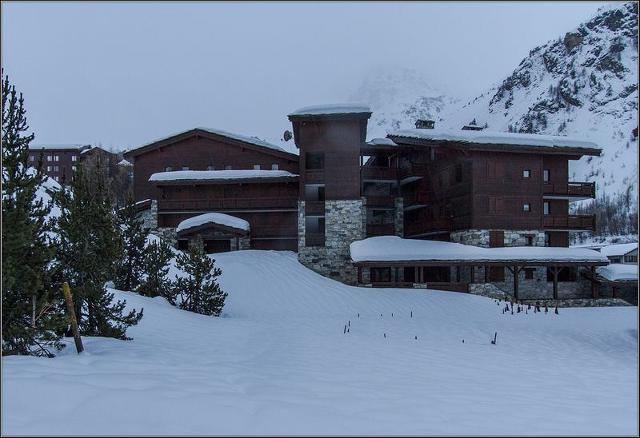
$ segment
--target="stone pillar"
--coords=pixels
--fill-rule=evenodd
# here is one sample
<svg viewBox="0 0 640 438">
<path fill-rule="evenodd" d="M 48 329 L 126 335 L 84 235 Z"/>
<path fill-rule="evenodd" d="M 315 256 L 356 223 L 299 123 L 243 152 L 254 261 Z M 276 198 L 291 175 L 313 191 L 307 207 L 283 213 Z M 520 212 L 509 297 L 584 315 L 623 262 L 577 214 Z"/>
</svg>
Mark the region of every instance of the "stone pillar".
<svg viewBox="0 0 640 438">
<path fill-rule="evenodd" d="M 395 198 L 395 210 L 394 214 L 395 230 L 395 235 L 402 237 L 404 236 L 404 219 L 403 200 L 402 196 Z"/>
</svg>

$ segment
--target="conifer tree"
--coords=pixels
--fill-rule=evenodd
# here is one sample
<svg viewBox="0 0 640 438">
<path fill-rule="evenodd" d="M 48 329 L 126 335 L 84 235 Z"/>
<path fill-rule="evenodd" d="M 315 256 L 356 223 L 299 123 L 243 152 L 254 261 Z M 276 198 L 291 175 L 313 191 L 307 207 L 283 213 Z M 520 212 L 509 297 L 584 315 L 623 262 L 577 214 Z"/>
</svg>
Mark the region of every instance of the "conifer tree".
<svg viewBox="0 0 640 438">
<path fill-rule="evenodd" d="M 71 189 L 62 190 L 59 197 L 62 214 L 59 222 L 60 240 L 59 248 L 62 278 L 70 284 L 74 297 L 76 316 L 82 334 L 127 339 L 126 328 L 137 323 L 142 316 L 142 312 L 131 311 L 124 313 L 125 301 L 114 301 L 114 295 L 108 292 L 105 286 L 106 281 L 112 278 L 115 271 L 115 264 L 121 255 L 120 238 L 115 212 L 100 170 L 87 174 L 80 165 L 73 177 Z"/>
<path fill-rule="evenodd" d="M 61 349 L 59 331 L 64 325 L 60 296 L 52 285 L 50 266 L 54 256 L 54 248 L 48 237 L 52 224 L 48 217 L 52 206 L 39 198 L 37 191 L 43 182 L 43 175 L 28 166 L 28 148 L 35 135 L 25 135 L 28 128 L 23 98 L 5 76 L 2 80 L 2 290 L 2 354 L 28 354 L 53 356 L 48 348 Z"/>
<path fill-rule="evenodd" d="M 217 279 L 222 273 L 221 269 L 215 266 L 215 261 L 204 252 L 201 239 L 194 244 L 192 244 L 187 252 L 178 256 L 177 261 L 177 267 L 185 272 L 188 276 L 177 278 L 174 288 L 174 294 L 180 297 L 179 307 L 186 310 L 208 315 L 219 316 L 222 310 L 227 293 L 223 292 L 218 284 Z"/>
<path fill-rule="evenodd" d="M 122 254 L 116 265 L 116 270 L 114 280 L 114 284 L 117 289 L 131 291 L 137 289 L 141 282 L 144 266 L 144 250 L 147 233 L 143 227 L 143 222 L 137 216 L 133 198 L 129 197 L 127 205 L 118 210 L 118 222 L 121 229 L 121 238 Z"/>
<path fill-rule="evenodd" d="M 172 285 L 168 277 L 169 268 L 168 264 L 172 257 L 172 253 L 170 245 L 161 239 L 148 244 L 144 250 L 143 266 L 143 270 L 146 276 L 138 288 L 138 292 L 142 295 L 151 297 L 162 296 L 166 298 L 170 303 L 175 305 L 175 298 L 173 295 Z"/>
</svg>

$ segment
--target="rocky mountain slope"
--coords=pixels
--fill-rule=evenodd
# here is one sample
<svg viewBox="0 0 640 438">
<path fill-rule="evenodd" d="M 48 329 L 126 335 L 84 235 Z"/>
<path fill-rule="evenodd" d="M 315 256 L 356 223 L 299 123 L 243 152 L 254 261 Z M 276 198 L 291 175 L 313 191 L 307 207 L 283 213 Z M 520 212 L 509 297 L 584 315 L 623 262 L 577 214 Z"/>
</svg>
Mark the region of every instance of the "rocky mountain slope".
<svg viewBox="0 0 640 438">
<path fill-rule="evenodd" d="M 591 19 L 557 39 L 531 50 L 509 77 L 464 105 L 462 109 L 453 110 L 444 117 L 444 125 L 455 129 L 475 118 L 479 124 L 487 124 L 490 130 L 562 135 L 587 139 L 598 143 L 603 149 L 602 156 L 581 160 L 570 167 L 570 178 L 577 181 L 584 180 L 597 181 L 598 193 L 611 195 L 632 190 L 632 198 L 636 199 L 638 174 L 637 156 L 638 150 L 637 138 L 632 132 L 638 127 L 638 48 L 637 44 L 638 26 L 638 3 L 625 3 L 604 7 Z"/>
</svg>

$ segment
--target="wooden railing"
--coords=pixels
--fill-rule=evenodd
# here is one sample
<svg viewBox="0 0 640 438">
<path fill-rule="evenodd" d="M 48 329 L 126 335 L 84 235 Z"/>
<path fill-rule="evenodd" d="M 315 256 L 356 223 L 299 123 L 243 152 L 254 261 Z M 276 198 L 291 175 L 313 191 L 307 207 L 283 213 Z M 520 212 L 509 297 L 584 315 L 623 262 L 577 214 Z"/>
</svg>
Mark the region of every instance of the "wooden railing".
<svg viewBox="0 0 640 438">
<path fill-rule="evenodd" d="M 590 230 L 595 231 L 595 215 L 577 215 L 555 216 L 545 215 L 543 218 L 543 226 L 546 228 L 550 228 L 566 230 Z"/>
<path fill-rule="evenodd" d="M 396 168 L 387 167 L 367 166 L 361 166 L 361 179 L 378 180 L 391 180 L 396 181 L 398 173 Z"/>
<path fill-rule="evenodd" d="M 545 182 L 543 189 L 545 195 L 572 196 L 577 196 L 595 198 L 595 182 L 570 182 L 563 184 Z"/>
<path fill-rule="evenodd" d="M 366 224 L 366 229 L 367 237 L 375 236 L 388 235 L 395 235 L 395 224 Z"/>
<path fill-rule="evenodd" d="M 395 200 L 394 196 L 370 196 L 366 195 L 366 207 L 386 207 L 391 208 L 395 207 Z"/>
<path fill-rule="evenodd" d="M 264 197 L 260 198 L 234 198 L 212 199 L 167 200 L 158 200 L 158 210 L 219 210 L 242 209 L 271 209 L 282 208 L 293 209 L 297 208 L 297 198 L 273 198 Z"/>
<path fill-rule="evenodd" d="M 409 165 L 398 168 L 398 175 L 399 179 L 402 179 L 413 176 L 424 176 L 427 172 L 427 164 L 419 164 L 413 163 Z"/>
</svg>

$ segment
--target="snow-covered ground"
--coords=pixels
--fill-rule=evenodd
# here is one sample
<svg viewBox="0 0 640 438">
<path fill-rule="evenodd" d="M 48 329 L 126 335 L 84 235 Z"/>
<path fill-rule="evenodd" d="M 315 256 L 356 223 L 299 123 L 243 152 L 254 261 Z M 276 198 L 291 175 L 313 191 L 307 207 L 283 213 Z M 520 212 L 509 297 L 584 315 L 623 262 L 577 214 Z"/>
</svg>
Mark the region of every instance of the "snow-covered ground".
<svg viewBox="0 0 640 438">
<path fill-rule="evenodd" d="M 560 309 L 560 313 L 503 314 L 495 300 L 466 294 L 419 290 L 351 288 L 320 276 L 302 267 L 291 252 L 243 251 L 216 255 L 217 263 L 223 268 L 222 285 L 229 294 L 223 317 L 213 318 L 180 310 L 159 299 L 144 298 L 129 292 L 116 293 L 134 307 L 144 307 L 144 319 L 128 333 L 135 338 L 129 342 L 100 338 L 84 338 L 86 351 L 78 357 L 71 344 L 55 358 L 3 357 L 3 434 L 518 434 L 637 434 L 638 404 L 637 307 Z M 497 330 L 497 346 L 489 342 Z M 342 333 L 350 320 L 350 333 Z"/>
</svg>

